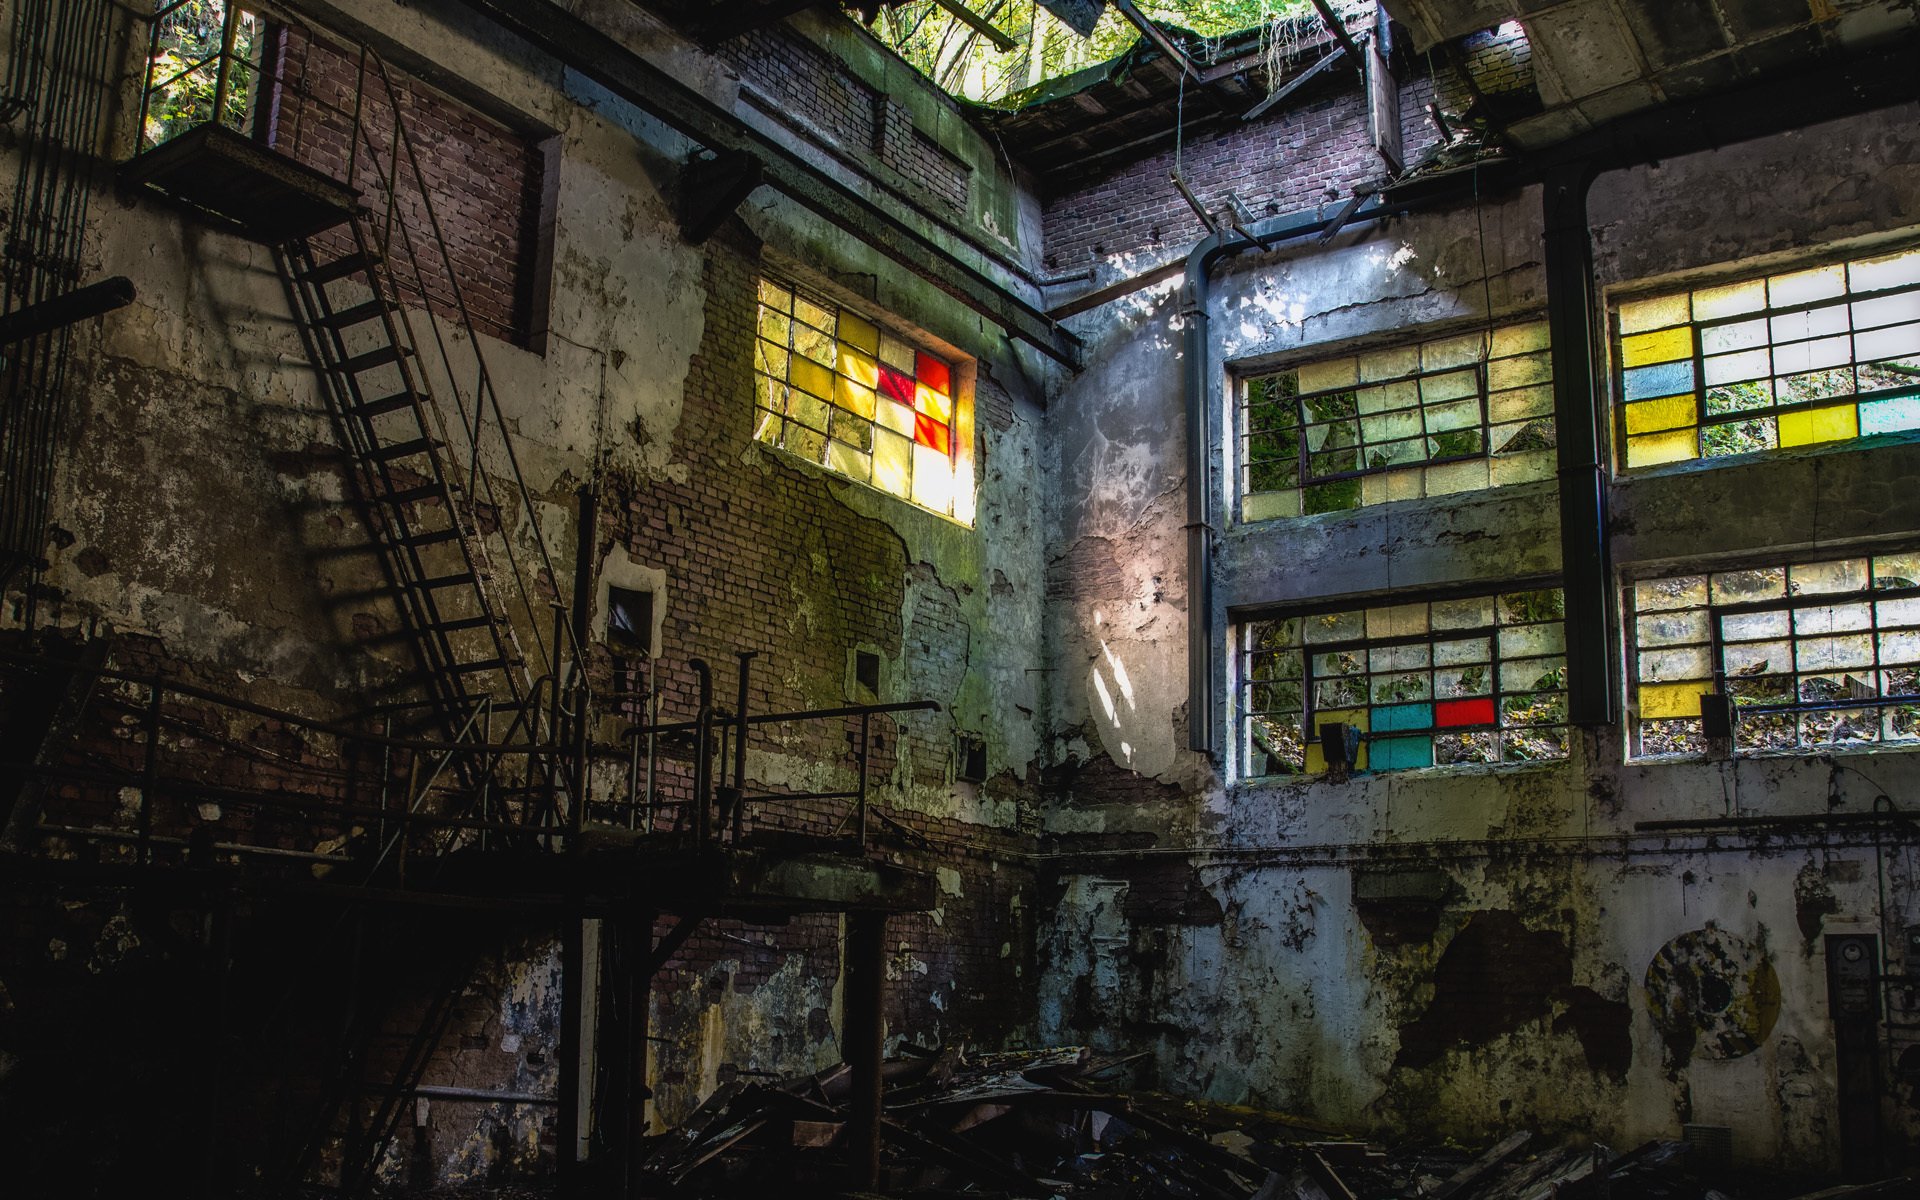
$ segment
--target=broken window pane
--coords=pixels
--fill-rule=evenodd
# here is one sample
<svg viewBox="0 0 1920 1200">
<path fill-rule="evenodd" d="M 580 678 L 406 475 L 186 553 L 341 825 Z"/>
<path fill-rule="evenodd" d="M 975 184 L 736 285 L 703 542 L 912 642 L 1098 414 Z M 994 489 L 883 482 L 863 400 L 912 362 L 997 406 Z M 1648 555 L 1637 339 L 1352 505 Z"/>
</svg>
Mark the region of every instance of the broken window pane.
<svg viewBox="0 0 1920 1200">
<path fill-rule="evenodd" d="M 1398 499 L 1435 496 L 1548 478 L 1552 465 L 1533 461 L 1555 446 L 1551 371 L 1546 322 L 1528 322 L 1304 364 L 1246 379 L 1242 384 L 1240 439 L 1243 520 L 1338 511 Z M 1499 456 L 1514 458 L 1511 469 L 1500 469 Z"/>
<path fill-rule="evenodd" d="M 1633 744 L 1636 755 L 1700 752 L 1707 748 L 1696 721 L 1702 696 L 1722 691 L 1734 702 L 1736 751 L 1790 750 L 1920 737 L 1920 707 L 1912 703 L 1920 686 L 1920 594 L 1903 595 L 1920 572 L 1920 553 L 1893 553 L 1873 558 L 1838 559 L 1716 573 L 1709 589 L 1701 575 L 1642 581 L 1632 589 Z"/>
<path fill-rule="evenodd" d="M 1312 731 L 1335 721 L 1363 731 L 1358 770 L 1387 771 L 1474 762 L 1525 762 L 1566 756 L 1563 600 L 1559 590 L 1542 589 L 1471 598 L 1393 604 L 1248 623 L 1243 629 L 1241 668 L 1242 762 L 1249 776 L 1324 771 L 1326 763 Z"/>
</svg>

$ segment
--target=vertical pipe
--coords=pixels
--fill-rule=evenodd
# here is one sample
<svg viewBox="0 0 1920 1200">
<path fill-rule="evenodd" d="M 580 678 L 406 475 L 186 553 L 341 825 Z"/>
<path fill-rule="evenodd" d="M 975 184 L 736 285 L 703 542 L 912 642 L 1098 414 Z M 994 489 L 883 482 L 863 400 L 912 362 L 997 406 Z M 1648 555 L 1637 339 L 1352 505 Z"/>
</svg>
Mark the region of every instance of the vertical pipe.
<svg viewBox="0 0 1920 1200">
<path fill-rule="evenodd" d="M 142 866 L 152 862 L 152 813 L 156 782 L 163 692 L 159 682 L 149 683 L 149 698 L 143 724 L 145 742 L 140 803 L 137 820 L 138 851 L 137 860 Z"/>
<path fill-rule="evenodd" d="M 882 1100 L 881 1070 L 884 1039 L 884 949 L 887 917 L 883 912 L 855 912 L 848 914 L 842 1037 L 844 1056 L 852 1071 L 851 1116 L 848 1141 L 853 1188 L 860 1190 L 877 1191 L 879 1182 Z"/>
<path fill-rule="evenodd" d="M 226 8 L 213 109 L 210 124 L 222 125 L 231 85 L 231 68 L 240 14 L 240 10 L 230 2 Z"/>
<path fill-rule="evenodd" d="M 559 1104 L 556 1122 L 556 1164 L 561 1196 L 571 1198 L 586 1195 L 579 1168 L 578 1151 L 581 1127 L 581 1090 L 582 1068 L 585 958 L 584 933 L 579 895 L 571 894 L 561 916 L 561 967 L 562 985 L 557 1094 Z"/>
<path fill-rule="evenodd" d="M 1615 665 L 1608 640 L 1612 607 L 1610 555 L 1607 542 L 1604 463 L 1601 449 L 1592 255 L 1586 197 L 1595 174 L 1591 164 L 1581 162 L 1556 170 L 1543 187 L 1545 264 L 1558 453 L 1560 531 L 1567 649 L 1569 723 L 1587 727 L 1613 725 L 1616 713 Z"/>
<path fill-rule="evenodd" d="M 704 660 L 694 659 L 689 663 L 697 675 L 699 700 L 696 719 L 694 776 L 692 785 L 693 833 L 696 845 L 704 847 L 711 835 L 711 815 L 710 808 L 712 736 L 712 683 L 710 670 Z"/>
<path fill-rule="evenodd" d="M 742 833 L 744 817 L 744 786 L 746 763 L 746 746 L 749 727 L 748 716 L 750 665 L 757 651 L 740 651 L 735 653 L 739 660 L 736 717 L 737 726 L 734 740 L 733 801 L 733 838 L 738 841 Z"/>
<path fill-rule="evenodd" d="M 1182 316 L 1184 324 L 1183 389 L 1185 398 L 1188 668 L 1187 741 L 1190 750 L 1210 754 L 1215 750 L 1214 648 L 1210 463 L 1212 439 L 1210 413 L 1211 382 L 1208 313 L 1208 271 L 1224 249 L 1217 235 L 1198 244 L 1188 258 Z"/>
</svg>

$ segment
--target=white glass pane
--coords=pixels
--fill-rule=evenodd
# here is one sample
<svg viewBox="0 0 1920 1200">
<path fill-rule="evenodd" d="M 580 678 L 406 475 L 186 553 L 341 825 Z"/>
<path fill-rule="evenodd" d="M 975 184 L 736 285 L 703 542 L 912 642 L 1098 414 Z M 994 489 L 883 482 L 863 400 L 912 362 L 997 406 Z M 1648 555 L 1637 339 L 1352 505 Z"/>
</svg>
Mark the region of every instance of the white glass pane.
<svg viewBox="0 0 1920 1200">
<path fill-rule="evenodd" d="M 1843 336 L 1776 346 L 1773 351 L 1775 373 L 1784 376 L 1845 365 L 1851 360 L 1851 344 L 1849 338 Z"/>
<path fill-rule="evenodd" d="M 1871 606 L 1865 601 L 1848 604 L 1806 607 L 1795 610 L 1793 623 L 1796 634 L 1824 634 L 1867 629 L 1872 627 Z"/>
<path fill-rule="evenodd" d="M 1639 646 L 1646 647 L 1704 643 L 1709 640 L 1709 614 L 1705 609 L 1666 613 L 1659 613 L 1642 616 L 1636 621 L 1636 639 Z"/>
<path fill-rule="evenodd" d="M 1705 382 L 1709 386 L 1764 378 L 1771 373 L 1769 355 L 1766 349 L 1706 358 L 1704 365 Z"/>
<path fill-rule="evenodd" d="M 1857 361 L 1864 362 L 1903 357 L 1920 353 L 1920 323 L 1883 328 L 1855 334 L 1854 339 Z"/>
<path fill-rule="evenodd" d="M 1868 559 L 1849 559 L 1822 563 L 1800 564 L 1790 568 L 1790 592 L 1795 595 L 1824 594 L 1866 590 L 1868 585 Z"/>
<path fill-rule="evenodd" d="M 1920 283 L 1920 248 L 1882 257 L 1851 263 L 1849 270 L 1852 289 L 1856 292 L 1867 292 Z"/>
<path fill-rule="evenodd" d="M 1792 643 L 1784 641 L 1758 643 L 1745 643 L 1726 646 L 1724 653 L 1724 666 L 1729 675 L 1750 676 L 1791 671 L 1793 663 Z"/>
<path fill-rule="evenodd" d="M 1804 311 L 1779 315 L 1771 319 L 1770 327 L 1771 337 L 1776 341 L 1798 340 L 1847 332 L 1849 328 L 1848 307 L 1842 304 L 1825 306 Z"/>
<path fill-rule="evenodd" d="M 1723 640 L 1730 642 L 1754 641 L 1787 636 L 1791 625 L 1790 614 L 1784 611 L 1765 612 L 1727 615 L 1721 619 L 1721 632 Z"/>
<path fill-rule="evenodd" d="M 1843 295 L 1846 288 L 1846 273 L 1844 265 L 1815 268 L 1773 277 L 1769 282 L 1769 302 L 1772 307 L 1786 307 Z"/>
<path fill-rule="evenodd" d="M 1852 305 L 1853 323 L 1856 330 L 1920 320 L 1920 290 L 1856 302 Z"/>
<path fill-rule="evenodd" d="M 1702 351 L 1708 355 L 1716 355 L 1763 346 L 1768 340 L 1768 322 L 1763 318 L 1753 320 L 1704 328 L 1700 332 Z"/>
<path fill-rule="evenodd" d="M 1868 667 L 1873 664 L 1874 652 L 1873 637 L 1866 635 L 1843 635 L 1832 637 L 1802 639 L 1797 644 L 1796 666 L 1799 671 L 1820 671 Z"/>
</svg>

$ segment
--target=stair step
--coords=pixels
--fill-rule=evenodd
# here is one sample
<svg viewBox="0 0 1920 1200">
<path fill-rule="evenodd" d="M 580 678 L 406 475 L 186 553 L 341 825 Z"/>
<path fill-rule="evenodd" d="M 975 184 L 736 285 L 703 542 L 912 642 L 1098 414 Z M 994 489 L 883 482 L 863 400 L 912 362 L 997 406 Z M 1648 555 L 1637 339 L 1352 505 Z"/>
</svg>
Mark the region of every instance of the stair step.
<svg viewBox="0 0 1920 1200">
<path fill-rule="evenodd" d="M 396 345 L 388 345 L 350 358 L 339 364 L 337 370 L 343 374 L 359 374 L 382 366 L 396 363 L 403 359 L 412 355 L 412 351 Z"/>
<path fill-rule="evenodd" d="M 404 545 L 415 547 L 453 541 L 459 538 L 460 533 L 457 527 L 449 526 L 444 528 L 410 535 L 397 539 Z"/>
<path fill-rule="evenodd" d="M 369 460 L 384 462 L 414 454 L 423 453 L 442 444 L 430 438 L 422 437 L 375 447 L 367 452 L 366 456 Z"/>
<path fill-rule="evenodd" d="M 378 260 L 368 254 L 357 252 L 318 266 L 298 276 L 301 282 L 309 285 L 320 286 L 372 268 L 376 265 Z"/>
<path fill-rule="evenodd" d="M 384 298 L 378 297 L 329 314 L 320 318 L 317 324 L 337 330 L 376 319 L 395 310 L 395 306 L 387 302 Z"/>
<path fill-rule="evenodd" d="M 418 590 L 425 591 L 458 586 L 470 586 L 476 584 L 476 577 L 470 573 L 463 572 L 453 574 L 423 578 L 412 584 Z"/>
<path fill-rule="evenodd" d="M 484 627 L 492 624 L 492 618 L 485 616 L 479 616 L 440 621 L 432 627 L 442 632 L 453 632 Z"/>
<path fill-rule="evenodd" d="M 473 662 L 450 664 L 448 669 L 453 672 L 462 674 L 479 672 L 497 669 L 505 669 L 508 665 L 506 660 L 498 658 L 490 658 Z"/>
<path fill-rule="evenodd" d="M 430 483 L 415 487 L 397 490 L 380 497 L 384 502 L 398 505 L 433 499 L 442 499 L 445 493 L 439 484 Z"/>
<path fill-rule="evenodd" d="M 363 418 L 371 418 L 410 407 L 414 402 L 415 394 L 407 390 L 390 396 L 350 407 L 346 411 L 351 415 Z"/>
</svg>

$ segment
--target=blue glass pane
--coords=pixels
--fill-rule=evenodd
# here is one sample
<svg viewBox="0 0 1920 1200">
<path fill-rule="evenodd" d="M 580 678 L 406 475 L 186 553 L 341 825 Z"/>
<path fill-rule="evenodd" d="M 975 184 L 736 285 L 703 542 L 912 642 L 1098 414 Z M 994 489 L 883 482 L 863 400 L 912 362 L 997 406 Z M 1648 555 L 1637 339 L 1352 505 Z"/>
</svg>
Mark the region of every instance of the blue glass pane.
<svg viewBox="0 0 1920 1200">
<path fill-rule="evenodd" d="M 1907 396 L 1865 402 L 1859 405 L 1859 433 L 1863 435 L 1920 429 L 1920 396 Z"/>
<path fill-rule="evenodd" d="M 1432 739 L 1428 736 L 1375 739 L 1370 742 L 1368 748 L 1370 768 L 1375 771 L 1424 768 L 1432 765 Z"/>
<path fill-rule="evenodd" d="M 1623 377 L 1624 394 L 1627 401 L 1690 393 L 1694 391 L 1694 366 L 1691 360 L 1625 370 Z"/>
<path fill-rule="evenodd" d="M 1419 729 L 1424 730 L 1433 728 L 1433 712 L 1431 703 L 1409 703 L 1403 704 L 1375 706 L 1371 711 L 1371 729 L 1376 732 Z"/>
</svg>

